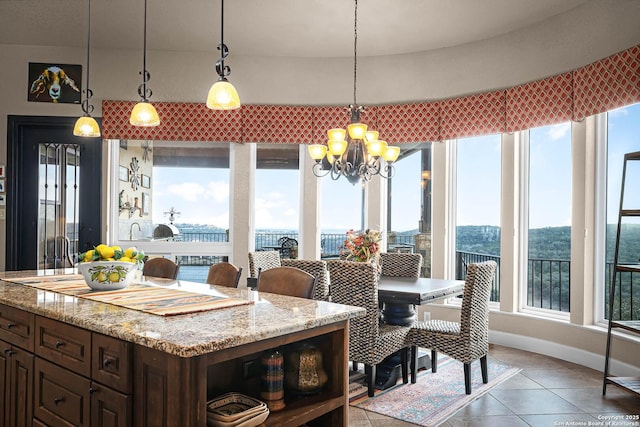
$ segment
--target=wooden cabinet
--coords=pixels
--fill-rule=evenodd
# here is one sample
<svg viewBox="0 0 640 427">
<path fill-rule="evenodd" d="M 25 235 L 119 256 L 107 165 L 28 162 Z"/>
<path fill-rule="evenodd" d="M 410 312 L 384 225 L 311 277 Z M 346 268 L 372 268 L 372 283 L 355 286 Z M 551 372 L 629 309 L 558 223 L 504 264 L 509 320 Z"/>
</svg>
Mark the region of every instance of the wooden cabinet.
<svg viewBox="0 0 640 427">
<path fill-rule="evenodd" d="M 331 426 L 346 426 L 348 421 L 348 377 L 347 373 L 348 325 L 346 321 L 223 350 L 192 358 L 183 358 L 137 345 L 134 350 L 134 394 L 135 398 L 134 419 L 135 426 L 174 426 L 179 419 L 181 425 L 206 427 L 206 401 L 226 392 L 237 391 L 259 398 L 259 381 L 247 381 L 242 377 L 246 361 L 258 361 L 262 352 L 275 347 L 282 348 L 296 342 L 313 339 L 322 351 L 326 370 L 330 377 L 322 392 L 316 395 L 298 399 L 286 397 L 287 404 L 284 410 L 271 413 L 264 426 L 292 427 L 303 425 L 311 421 L 314 425 Z"/>
<path fill-rule="evenodd" d="M 0 420 L 3 420 L 3 426 L 26 426 L 31 424 L 32 416 L 34 355 L 16 346 L 0 340 L 0 377 L 3 380 L 0 386 Z"/>
<path fill-rule="evenodd" d="M 5 426 L 30 426 L 32 417 L 34 357 L 31 352 L 34 346 L 33 336 L 34 324 L 34 314 L 0 304 L 0 377 L 3 381 L 0 385 L 0 421 Z"/>
<path fill-rule="evenodd" d="M 123 427 L 131 425 L 132 407 L 130 362 L 132 344 L 57 321 L 37 316 L 35 323 L 35 353 L 37 357 L 35 362 L 34 415 L 42 425 Z"/>
</svg>

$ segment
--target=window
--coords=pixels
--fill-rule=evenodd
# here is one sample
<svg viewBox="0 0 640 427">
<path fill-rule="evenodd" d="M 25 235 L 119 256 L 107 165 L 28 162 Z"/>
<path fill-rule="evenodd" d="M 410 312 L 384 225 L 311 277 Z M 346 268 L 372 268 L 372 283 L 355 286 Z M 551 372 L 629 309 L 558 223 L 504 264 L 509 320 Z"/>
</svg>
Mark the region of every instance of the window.
<svg viewBox="0 0 640 427">
<path fill-rule="evenodd" d="M 181 264 L 179 278 L 185 277 L 204 282 L 208 268 L 214 258 L 227 256 L 229 252 L 229 152 L 229 144 L 204 142 L 146 141 L 120 140 L 118 153 L 117 180 L 118 202 L 115 208 L 118 227 L 116 239 L 121 247 L 136 246 L 147 254 L 168 256 Z"/>
<path fill-rule="evenodd" d="M 606 241 L 605 255 L 606 259 L 606 273 L 604 285 L 602 291 L 603 295 L 605 319 L 609 319 L 609 292 L 612 281 L 614 255 L 621 187 L 622 171 L 625 153 L 640 151 L 640 103 L 607 112 L 607 152 Z M 640 320 L 640 274 L 634 273 L 623 273 L 620 278 L 617 293 L 618 298 L 614 302 L 614 318 L 624 320 Z M 636 235 L 635 244 L 629 245 L 621 245 L 620 261 L 637 263 L 640 256 L 640 225 L 636 218 L 625 221 L 624 236 Z M 634 178 L 630 181 L 626 181 L 625 208 L 636 208 L 640 207 L 638 180 Z M 638 176 L 631 174 L 635 171 L 629 171 L 627 179 Z"/>
<path fill-rule="evenodd" d="M 257 144 L 257 163 L 255 175 L 255 209 L 254 216 L 256 235 L 255 250 L 265 249 L 269 250 L 281 248 L 286 239 L 294 239 L 295 243 L 289 240 L 285 246 L 289 245 L 297 248 L 299 227 L 299 185 L 300 181 L 299 166 L 299 146 L 295 144 Z M 297 253 L 289 248 L 281 250 L 283 256 L 296 257 Z"/>
<path fill-rule="evenodd" d="M 343 177 L 333 181 L 329 175 L 321 179 L 321 211 L 320 216 L 321 238 L 321 257 L 326 258 L 337 258 L 344 241 L 346 232 L 351 229 L 358 230 L 362 229 L 363 219 L 363 184 L 359 182 L 352 184 Z"/>
<path fill-rule="evenodd" d="M 571 241 L 571 123 L 561 124 L 537 128 L 529 130 L 528 223 L 528 256 L 527 271 L 526 306 L 565 312 L 569 312 L 569 300 Z"/>
<path fill-rule="evenodd" d="M 500 265 L 500 206 L 501 184 L 501 135 L 489 135 L 485 136 L 459 139 L 456 144 L 456 262 L 456 279 L 464 279 L 466 272 L 466 264 L 494 260 Z M 495 276 L 490 297 L 492 301 L 499 301 L 499 268 Z"/>
</svg>

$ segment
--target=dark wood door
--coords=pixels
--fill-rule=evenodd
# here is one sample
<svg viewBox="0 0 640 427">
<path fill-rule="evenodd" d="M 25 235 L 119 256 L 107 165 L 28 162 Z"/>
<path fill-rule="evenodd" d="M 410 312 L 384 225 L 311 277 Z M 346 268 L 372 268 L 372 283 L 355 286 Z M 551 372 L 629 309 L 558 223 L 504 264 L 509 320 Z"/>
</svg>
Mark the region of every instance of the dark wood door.
<svg viewBox="0 0 640 427">
<path fill-rule="evenodd" d="M 50 117 L 8 116 L 8 138 L 7 143 L 8 153 L 6 187 L 7 222 L 6 251 L 6 271 L 38 269 L 42 261 L 38 259 L 39 237 L 39 210 L 42 202 L 40 184 L 41 144 L 76 144 L 79 148 L 79 156 L 81 163 L 78 169 L 79 175 L 76 181 L 78 195 L 77 200 L 77 235 L 72 249 L 75 253 L 84 251 L 99 243 L 101 236 L 101 174 L 102 144 L 100 138 L 83 138 L 73 136 L 73 128 L 76 118 L 66 117 Z"/>
</svg>

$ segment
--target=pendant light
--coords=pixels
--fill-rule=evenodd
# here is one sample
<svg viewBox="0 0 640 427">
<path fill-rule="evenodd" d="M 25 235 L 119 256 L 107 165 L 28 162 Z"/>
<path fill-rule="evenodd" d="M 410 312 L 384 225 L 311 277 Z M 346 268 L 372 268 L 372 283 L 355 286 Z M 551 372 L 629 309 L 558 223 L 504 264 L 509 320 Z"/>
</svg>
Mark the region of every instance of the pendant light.
<svg viewBox="0 0 640 427">
<path fill-rule="evenodd" d="M 225 78 L 230 75 L 230 66 L 225 66 L 224 61 L 228 54 L 228 48 L 224 43 L 224 0 L 221 0 L 221 41 L 217 48 L 221 52 L 221 56 L 216 62 L 216 71 L 219 77 L 218 81 L 212 85 L 208 93 L 206 104 L 208 108 L 216 110 L 230 110 L 240 108 L 241 104 L 238 94 L 234 86 Z"/>
<path fill-rule="evenodd" d="M 81 103 L 81 107 L 84 114 L 78 118 L 74 126 L 73 135 L 84 137 L 100 137 L 101 135 L 100 128 L 96 120 L 91 115 L 95 107 L 90 102 L 90 98 L 94 95 L 89 86 L 90 66 L 90 45 L 91 23 L 91 0 L 88 0 L 88 32 L 87 41 L 86 82 L 86 87 L 83 91 L 85 98 Z"/>
<path fill-rule="evenodd" d="M 160 119 L 154 106 L 148 102 L 148 98 L 152 96 L 152 91 L 146 87 L 146 83 L 150 80 L 150 74 L 146 68 L 146 49 L 147 27 L 147 0 L 144 0 L 144 27 L 143 50 L 143 67 L 139 74 L 142 76 L 142 82 L 138 88 L 138 93 L 142 100 L 135 105 L 131 113 L 130 124 L 134 126 L 145 127 L 149 127 L 158 126 L 160 123 Z"/>
</svg>

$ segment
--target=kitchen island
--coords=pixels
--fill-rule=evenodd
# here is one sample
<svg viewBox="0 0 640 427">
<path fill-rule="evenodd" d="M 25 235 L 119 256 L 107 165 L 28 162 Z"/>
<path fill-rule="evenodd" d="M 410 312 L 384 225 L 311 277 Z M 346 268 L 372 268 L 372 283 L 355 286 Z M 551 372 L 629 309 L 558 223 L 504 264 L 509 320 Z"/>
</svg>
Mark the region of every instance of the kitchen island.
<svg viewBox="0 0 640 427">
<path fill-rule="evenodd" d="M 0 272 L 0 356 L 2 360 L 4 385 L 0 391 L 0 419 L 7 425 L 64 425 L 207 426 L 206 402 L 226 392 L 234 391 L 260 398 L 260 356 L 263 351 L 277 348 L 286 353 L 289 347 L 299 342 L 311 342 L 320 349 L 329 380 L 321 392 L 307 396 L 286 395 L 286 408 L 270 414 L 264 425 L 290 426 L 309 425 L 346 426 L 348 421 L 348 319 L 365 314 L 363 309 L 331 303 L 181 281 L 149 280 L 147 284 L 191 292 L 246 300 L 247 304 L 181 315 L 161 316 L 59 292 L 51 285 L 47 290 L 10 280 L 39 275 L 44 283 L 60 275 L 61 271 L 37 272 Z"/>
</svg>

